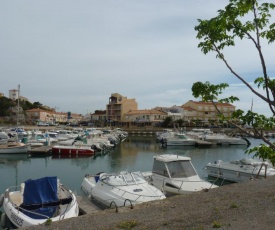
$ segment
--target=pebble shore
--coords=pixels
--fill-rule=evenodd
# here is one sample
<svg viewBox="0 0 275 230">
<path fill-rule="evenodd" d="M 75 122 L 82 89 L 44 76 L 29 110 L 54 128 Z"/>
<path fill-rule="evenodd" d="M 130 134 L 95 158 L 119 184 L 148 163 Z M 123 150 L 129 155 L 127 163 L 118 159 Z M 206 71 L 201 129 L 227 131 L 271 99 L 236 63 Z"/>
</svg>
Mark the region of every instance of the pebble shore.
<svg viewBox="0 0 275 230">
<path fill-rule="evenodd" d="M 51 229 L 56 230 L 75 230 L 100 229 L 104 230 L 109 229 L 185 229 L 195 230 L 222 229 L 243 230 L 250 229 L 275 230 L 275 177 L 271 177 L 266 179 L 253 180 L 246 182 L 227 185 L 207 191 L 203 191 L 187 195 L 181 195 L 170 197 L 164 200 L 145 203 L 136 206 L 132 209 L 126 207 L 118 209 L 117 213 L 115 209 L 110 209 L 69 219 L 51 223 L 48 225 L 32 226 L 24 229 L 35 230 L 47 230 Z"/>
</svg>

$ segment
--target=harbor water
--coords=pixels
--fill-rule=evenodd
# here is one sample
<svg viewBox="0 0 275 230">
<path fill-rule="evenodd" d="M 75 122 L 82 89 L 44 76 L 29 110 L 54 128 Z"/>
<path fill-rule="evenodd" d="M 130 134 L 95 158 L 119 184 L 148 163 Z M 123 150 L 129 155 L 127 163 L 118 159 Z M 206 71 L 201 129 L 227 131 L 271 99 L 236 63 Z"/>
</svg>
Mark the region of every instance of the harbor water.
<svg viewBox="0 0 275 230">
<path fill-rule="evenodd" d="M 82 195 L 81 188 L 81 183 L 85 174 L 95 174 L 99 172 L 116 172 L 128 170 L 129 171 L 151 171 L 153 163 L 153 155 L 171 153 L 190 157 L 194 166 L 201 177 L 206 178 L 206 173 L 203 169 L 206 164 L 218 160 L 228 161 L 237 160 L 250 156 L 244 153 L 248 146 L 221 146 L 201 147 L 189 146 L 183 147 L 163 148 L 156 140 L 155 136 L 130 136 L 113 149 L 106 153 L 99 153 L 92 157 L 80 158 L 61 158 L 52 156 L 46 157 L 30 157 L 26 154 L 14 154 L 12 155 L 0 154 L 0 194 L 4 193 L 5 189 L 11 186 L 16 186 L 28 179 L 35 179 L 47 176 L 57 176 L 64 185 L 69 188 L 78 195 Z M 263 141 L 258 139 L 248 139 L 251 143 L 249 148 L 259 145 Z M 4 210 L 1 207 L 0 212 Z"/>
</svg>

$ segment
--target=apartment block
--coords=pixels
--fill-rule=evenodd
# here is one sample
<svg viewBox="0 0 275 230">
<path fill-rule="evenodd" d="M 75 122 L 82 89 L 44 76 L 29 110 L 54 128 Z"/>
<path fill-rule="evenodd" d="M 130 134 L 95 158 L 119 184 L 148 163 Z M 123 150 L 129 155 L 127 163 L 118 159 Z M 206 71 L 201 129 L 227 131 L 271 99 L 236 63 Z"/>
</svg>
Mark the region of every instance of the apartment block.
<svg viewBox="0 0 275 230">
<path fill-rule="evenodd" d="M 113 93 L 109 99 L 109 103 L 106 106 L 106 117 L 108 122 L 122 122 L 123 115 L 129 111 L 132 110 L 136 110 L 138 109 L 138 105 L 135 99 L 129 99 L 117 93 Z"/>
<path fill-rule="evenodd" d="M 123 121 L 125 122 L 138 123 L 157 123 L 161 122 L 167 117 L 167 113 L 166 112 L 154 109 L 146 110 L 131 110 L 125 114 L 124 115 Z"/>
<path fill-rule="evenodd" d="M 182 105 L 182 107 L 184 110 L 184 118 L 187 122 L 188 121 L 200 120 L 205 123 L 210 123 L 213 121 L 219 121 L 218 114 L 218 113 L 215 107 L 212 103 L 213 102 L 205 102 L 189 100 L 189 101 Z M 236 107 L 235 106 L 228 103 L 216 103 L 217 108 L 220 110 L 225 117 L 230 117 L 233 112 L 234 112 Z"/>
</svg>

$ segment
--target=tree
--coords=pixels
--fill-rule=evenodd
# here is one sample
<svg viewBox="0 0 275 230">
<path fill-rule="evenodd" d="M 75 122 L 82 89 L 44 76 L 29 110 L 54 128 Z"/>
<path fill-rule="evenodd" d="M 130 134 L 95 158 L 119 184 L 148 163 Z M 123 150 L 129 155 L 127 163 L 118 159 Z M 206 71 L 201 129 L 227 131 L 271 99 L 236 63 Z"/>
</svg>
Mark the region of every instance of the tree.
<svg viewBox="0 0 275 230">
<path fill-rule="evenodd" d="M 217 110 L 220 117 L 244 132 L 249 135 L 262 139 L 268 145 L 263 145 L 250 149 L 247 153 L 254 153 L 254 155 L 263 159 L 269 159 L 274 166 L 275 162 L 275 145 L 263 136 L 262 130 L 270 129 L 275 126 L 275 80 L 270 78 L 267 71 L 266 62 L 263 54 L 261 45 L 263 41 L 267 41 L 269 45 L 275 41 L 275 23 L 270 23 L 271 13 L 275 8 L 274 3 L 264 3 L 260 4 L 260 0 L 229 0 L 229 3 L 224 10 L 219 10 L 217 16 L 209 20 L 198 20 L 199 24 L 194 28 L 197 32 L 197 38 L 201 40 L 198 46 L 205 55 L 211 52 L 216 53 L 216 57 L 223 62 L 233 75 L 249 88 L 250 91 L 266 103 L 273 115 L 271 118 L 264 115 L 253 112 L 253 103 L 251 109 L 246 112 L 239 109 L 234 112 L 230 118 L 225 118 L 216 106 L 216 102 L 222 102 L 232 103 L 240 99 L 234 96 L 226 98 L 219 98 L 224 91 L 229 85 L 225 83 L 215 85 L 208 82 L 203 83 L 199 82 L 194 83 L 192 87 L 193 96 L 197 98 L 199 97 L 204 101 L 211 101 Z M 245 39 L 252 43 L 257 51 L 261 68 L 262 76 L 257 77 L 254 81 L 258 88 L 262 88 L 265 93 L 260 93 L 256 88 L 251 85 L 247 79 L 236 72 L 231 66 L 227 58 L 223 52 L 225 48 L 230 48 L 234 47 L 237 40 L 243 40 Z M 253 134 L 249 133 L 238 124 L 236 120 L 249 125 L 253 126 Z"/>
<path fill-rule="evenodd" d="M 33 105 L 34 108 L 40 108 L 44 106 L 39 102 L 34 102 Z"/>
<path fill-rule="evenodd" d="M 4 97 L 0 97 L 0 116 L 9 116 L 10 114 L 9 108 L 16 106 L 16 102 L 9 98 Z"/>
<path fill-rule="evenodd" d="M 173 120 L 171 116 L 169 116 L 165 118 L 162 124 L 162 127 L 172 127 L 173 125 Z"/>
<path fill-rule="evenodd" d="M 179 127 L 182 127 L 184 123 L 184 120 L 183 119 L 179 119 L 175 121 L 177 122 L 175 123 L 177 123 Z"/>
</svg>

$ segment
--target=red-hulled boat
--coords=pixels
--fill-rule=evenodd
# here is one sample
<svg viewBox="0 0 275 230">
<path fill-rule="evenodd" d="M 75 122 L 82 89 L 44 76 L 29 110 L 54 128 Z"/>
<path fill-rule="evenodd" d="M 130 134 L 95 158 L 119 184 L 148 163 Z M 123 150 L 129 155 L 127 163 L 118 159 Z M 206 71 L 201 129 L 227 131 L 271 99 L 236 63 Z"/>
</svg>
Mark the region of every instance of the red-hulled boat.
<svg viewBox="0 0 275 230">
<path fill-rule="evenodd" d="M 55 155 L 55 154 L 60 155 L 77 156 L 75 157 L 86 156 L 90 156 L 94 155 L 94 150 L 89 146 L 78 146 L 72 145 L 68 146 L 58 145 L 54 145 L 52 148 L 52 154 Z"/>
</svg>

